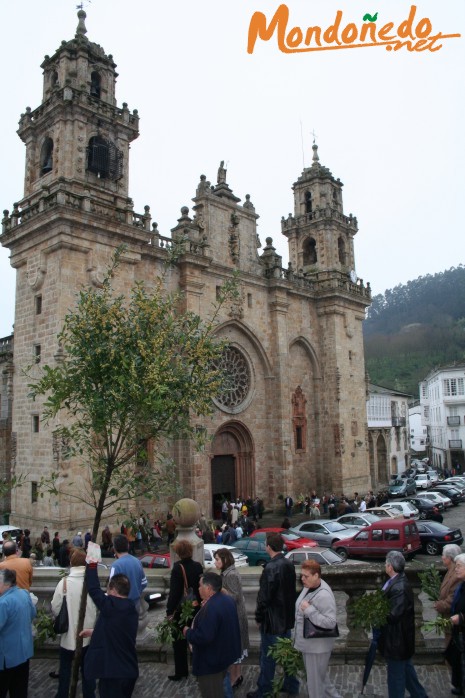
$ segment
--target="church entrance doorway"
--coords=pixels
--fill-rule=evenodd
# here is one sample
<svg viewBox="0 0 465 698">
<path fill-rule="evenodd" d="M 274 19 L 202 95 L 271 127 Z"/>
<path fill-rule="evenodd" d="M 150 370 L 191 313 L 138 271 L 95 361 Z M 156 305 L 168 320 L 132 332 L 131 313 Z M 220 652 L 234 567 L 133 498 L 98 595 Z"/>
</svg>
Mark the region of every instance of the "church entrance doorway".
<svg viewBox="0 0 465 698">
<path fill-rule="evenodd" d="M 246 498 L 255 496 L 255 467 L 253 441 L 250 433 L 246 427 L 238 422 L 230 422 L 223 425 L 216 434 L 212 442 L 211 475 L 212 513 L 214 518 L 221 519 L 221 506 L 224 499 L 231 501 L 239 497 Z"/>
</svg>

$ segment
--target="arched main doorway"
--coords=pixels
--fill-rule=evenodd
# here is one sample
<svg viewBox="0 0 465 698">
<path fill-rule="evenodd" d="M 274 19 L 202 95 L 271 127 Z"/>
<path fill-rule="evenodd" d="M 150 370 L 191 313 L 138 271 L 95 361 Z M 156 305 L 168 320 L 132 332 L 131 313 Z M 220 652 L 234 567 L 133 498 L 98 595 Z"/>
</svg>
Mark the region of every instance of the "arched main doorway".
<svg viewBox="0 0 465 698">
<path fill-rule="evenodd" d="M 217 432 L 212 442 L 211 476 L 212 511 L 214 518 L 221 518 L 221 504 L 225 497 L 229 500 L 239 497 L 246 498 L 255 494 L 255 466 L 253 442 L 250 432 L 244 425 L 235 421 L 224 424 Z"/>
</svg>

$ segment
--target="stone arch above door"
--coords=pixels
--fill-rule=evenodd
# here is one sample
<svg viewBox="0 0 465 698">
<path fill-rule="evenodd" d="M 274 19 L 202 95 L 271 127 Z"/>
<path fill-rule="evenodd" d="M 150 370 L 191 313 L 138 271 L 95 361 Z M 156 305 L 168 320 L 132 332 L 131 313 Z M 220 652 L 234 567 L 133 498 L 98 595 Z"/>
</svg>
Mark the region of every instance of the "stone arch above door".
<svg viewBox="0 0 465 698">
<path fill-rule="evenodd" d="M 255 496 L 255 461 L 253 440 L 250 432 L 246 426 L 237 421 L 230 421 L 220 427 L 213 438 L 211 450 L 211 484 L 212 502 L 215 510 L 218 504 L 214 502 L 221 495 L 229 494 L 232 499 L 240 496 L 246 498 Z M 225 486 L 229 488 L 225 491 Z"/>
</svg>

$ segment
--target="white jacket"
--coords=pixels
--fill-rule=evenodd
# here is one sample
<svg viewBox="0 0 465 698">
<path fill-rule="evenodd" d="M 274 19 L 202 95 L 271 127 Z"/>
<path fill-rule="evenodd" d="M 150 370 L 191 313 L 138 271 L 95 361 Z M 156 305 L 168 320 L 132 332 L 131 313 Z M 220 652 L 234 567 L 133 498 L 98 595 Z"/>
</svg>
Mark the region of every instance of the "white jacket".
<svg viewBox="0 0 465 698">
<path fill-rule="evenodd" d="M 69 574 L 66 578 L 67 587 L 67 591 L 66 595 L 69 621 L 69 630 L 60 636 L 60 646 L 66 649 L 75 651 L 76 647 L 76 633 L 78 620 L 80 601 L 84 579 L 85 571 L 85 566 L 71 567 Z M 52 612 L 55 617 L 59 614 L 62 605 L 63 597 L 63 587 L 64 579 L 61 579 L 56 588 L 51 603 Z M 97 610 L 95 605 L 88 595 L 84 624 L 84 628 L 93 628 L 96 622 Z M 90 643 L 90 638 L 84 638 L 83 645 L 86 646 Z"/>
</svg>

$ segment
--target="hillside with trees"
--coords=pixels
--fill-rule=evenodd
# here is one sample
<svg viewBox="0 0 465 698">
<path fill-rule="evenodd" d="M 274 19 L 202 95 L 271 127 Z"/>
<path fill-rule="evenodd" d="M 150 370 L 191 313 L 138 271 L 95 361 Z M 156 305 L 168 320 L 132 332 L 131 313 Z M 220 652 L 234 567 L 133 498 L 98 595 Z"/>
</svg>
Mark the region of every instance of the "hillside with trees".
<svg viewBox="0 0 465 698">
<path fill-rule="evenodd" d="M 364 338 L 366 366 L 371 382 L 418 396 L 418 383 L 436 366 L 465 360 L 465 265 L 460 266 L 432 275 L 427 275 L 398 286 L 374 297 L 364 325 Z"/>
</svg>

